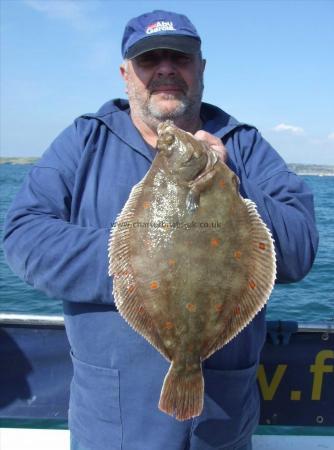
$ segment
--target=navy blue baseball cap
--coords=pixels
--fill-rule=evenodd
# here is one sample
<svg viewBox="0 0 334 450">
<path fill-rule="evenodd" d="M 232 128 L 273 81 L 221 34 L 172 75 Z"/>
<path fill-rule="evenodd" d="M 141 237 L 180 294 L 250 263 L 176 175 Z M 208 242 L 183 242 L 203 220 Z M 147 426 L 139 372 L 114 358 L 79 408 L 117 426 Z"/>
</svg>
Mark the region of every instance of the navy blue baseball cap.
<svg viewBox="0 0 334 450">
<path fill-rule="evenodd" d="M 122 41 L 122 56 L 126 59 L 131 59 L 145 52 L 156 49 L 169 49 L 186 53 L 194 54 L 200 52 L 201 40 L 195 27 L 185 15 L 161 10 L 156 10 L 149 13 L 146 13 L 130 20 L 126 25 Z"/>
</svg>

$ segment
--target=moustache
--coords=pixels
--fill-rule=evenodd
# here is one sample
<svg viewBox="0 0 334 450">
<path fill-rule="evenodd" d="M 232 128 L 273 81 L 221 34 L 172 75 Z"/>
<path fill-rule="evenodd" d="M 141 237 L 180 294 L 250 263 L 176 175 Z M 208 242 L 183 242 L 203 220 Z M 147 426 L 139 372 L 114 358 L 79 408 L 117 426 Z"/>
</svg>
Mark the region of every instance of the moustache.
<svg viewBox="0 0 334 450">
<path fill-rule="evenodd" d="M 149 88 L 151 92 L 156 89 L 160 88 L 161 86 L 165 87 L 166 86 L 170 86 L 182 89 L 185 93 L 187 89 L 187 87 L 186 83 L 182 80 L 178 79 L 160 79 L 158 80 L 154 80 L 150 83 Z"/>
</svg>

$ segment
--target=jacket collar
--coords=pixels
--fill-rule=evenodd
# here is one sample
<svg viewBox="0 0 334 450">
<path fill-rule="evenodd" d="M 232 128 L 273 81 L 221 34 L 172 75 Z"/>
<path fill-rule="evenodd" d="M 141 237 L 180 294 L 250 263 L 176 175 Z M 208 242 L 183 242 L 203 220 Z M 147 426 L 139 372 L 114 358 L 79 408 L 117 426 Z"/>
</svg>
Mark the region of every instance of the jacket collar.
<svg viewBox="0 0 334 450">
<path fill-rule="evenodd" d="M 219 108 L 213 105 L 203 102 L 201 109 L 201 117 L 203 121 L 203 129 L 208 132 L 222 139 L 233 130 L 237 128 L 245 126 L 247 124 L 238 122 L 236 119 Z"/>
<path fill-rule="evenodd" d="M 154 155 L 152 151 L 151 152 L 148 145 L 144 140 L 132 122 L 130 115 L 130 110 L 128 102 L 122 99 L 118 99 L 109 101 L 103 105 L 95 114 L 85 114 L 81 117 L 90 118 L 95 118 L 103 123 L 120 139 L 136 151 L 143 155 L 151 162 L 154 160 Z"/>
<path fill-rule="evenodd" d="M 117 136 L 128 145 L 144 156 L 152 162 L 154 158 L 154 154 L 150 151 L 149 147 L 140 134 L 134 125 L 129 114 L 130 110 L 128 101 L 123 99 L 116 99 L 106 103 L 94 114 L 85 114 L 80 117 L 90 118 L 94 118 L 102 122 Z M 245 124 L 239 122 L 234 118 L 219 108 L 210 104 L 202 102 L 201 117 L 203 121 L 203 129 L 222 139 L 234 129 L 244 126 Z"/>
</svg>

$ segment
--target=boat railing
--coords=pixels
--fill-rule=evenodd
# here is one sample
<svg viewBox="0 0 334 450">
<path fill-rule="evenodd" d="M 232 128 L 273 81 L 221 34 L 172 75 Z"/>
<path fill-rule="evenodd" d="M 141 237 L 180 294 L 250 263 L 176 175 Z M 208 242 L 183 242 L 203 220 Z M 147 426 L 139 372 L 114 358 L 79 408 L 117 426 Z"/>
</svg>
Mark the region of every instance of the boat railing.
<svg viewBox="0 0 334 450">
<path fill-rule="evenodd" d="M 0 313 L 0 324 L 13 325 L 33 325 L 56 326 L 60 326 L 64 325 L 64 320 L 63 316 L 57 315 L 50 315 L 28 314 L 6 313 Z"/>
<path fill-rule="evenodd" d="M 63 316 L 59 315 L 30 314 L 9 313 L 0 313 L 0 324 L 25 325 L 57 326 L 61 326 L 64 325 L 64 320 Z M 268 321 L 267 324 L 269 329 L 278 328 L 281 326 L 283 331 L 286 323 L 295 324 L 297 332 L 313 332 L 317 333 L 321 332 L 328 333 L 334 333 L 334 321 L 331 321 L 326 322 L 312 323 L 288 321 Z"/>
</svg>

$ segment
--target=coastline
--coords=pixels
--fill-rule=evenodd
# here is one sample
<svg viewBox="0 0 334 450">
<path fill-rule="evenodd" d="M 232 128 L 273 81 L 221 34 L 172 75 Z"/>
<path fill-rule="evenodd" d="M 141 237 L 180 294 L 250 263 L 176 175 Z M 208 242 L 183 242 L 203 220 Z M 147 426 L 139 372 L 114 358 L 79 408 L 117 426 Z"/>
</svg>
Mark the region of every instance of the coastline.
<svg viewBox="0 0 334 450">
<path fill-rule="evenodd" d="M 332 165 L 303 164 L 295 163 L 287 163 L 289 169 L 299 175 L 306 176 L 334 176 L 334 166 Z M 15 165 L 22 165 L 33 164 L 38 161 L 39 157 L 0 157 L 0 165 L 6 164 Z"/>
<path fill-rule="evenodd" d="M 289 169 L 296 173 L 296 174 L 304 176 L 334 176 L 334 166 L 332 165 L 324 165 L 308 164 L 288 163 L 288 165 Z"/>
<path fill-rule="evenodd" d="M 36 162 L 39 158 L 40 157 L 0 157 L 0 165 L 4 164 L 23 165 L 28 164 L 32 164 Z"/>
</svg>

